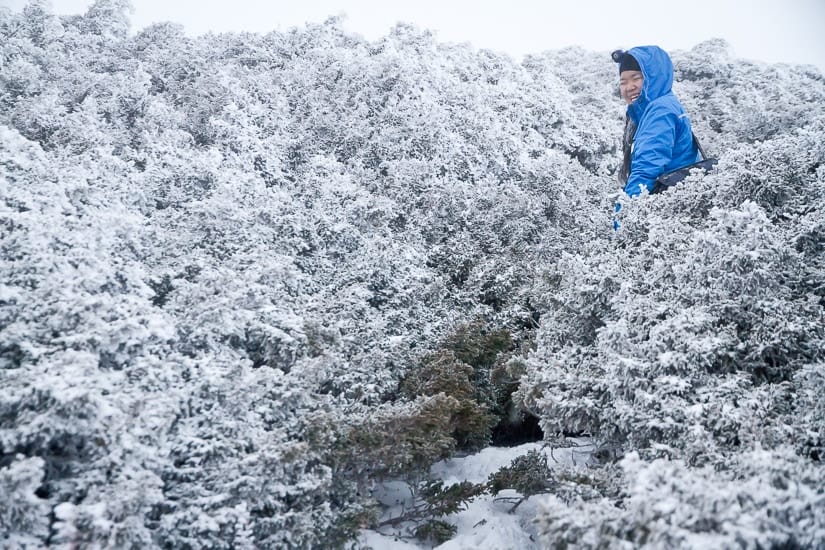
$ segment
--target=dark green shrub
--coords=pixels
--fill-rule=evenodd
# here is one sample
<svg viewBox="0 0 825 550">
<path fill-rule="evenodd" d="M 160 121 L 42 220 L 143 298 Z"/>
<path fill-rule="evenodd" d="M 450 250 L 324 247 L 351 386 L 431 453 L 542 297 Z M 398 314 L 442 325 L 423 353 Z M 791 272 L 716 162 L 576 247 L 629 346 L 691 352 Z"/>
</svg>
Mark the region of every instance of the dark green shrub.
<svg viewBox="0 0 825 550">
<path fill-rule="evenodd" d="M 454 399 L 454 407 L 448 420 L 451 427 L 451 435 L 455 441 L 456 448 L 467 451 L 479 450 L 489 443 L 491 430 L 498 419 L 489 412 L 488 404 L 478 400 L 478 391 L 472 380 L 475 372 L 471 366 L 461 361 L 450 351 L 443 351 L 424 361 L 421 366 L 409 375 L 402 385 L 402 391 L 407 397 L 444 395 Z"/>
<path fill-rule="evenodd" d="M 438 520 L 429 520 L 415 529 L 414 533 L 416 538 L 433 545 L 439 545 L 451 539 L 457 533 L 457 527 L 444 521 Z"/>
</svg>

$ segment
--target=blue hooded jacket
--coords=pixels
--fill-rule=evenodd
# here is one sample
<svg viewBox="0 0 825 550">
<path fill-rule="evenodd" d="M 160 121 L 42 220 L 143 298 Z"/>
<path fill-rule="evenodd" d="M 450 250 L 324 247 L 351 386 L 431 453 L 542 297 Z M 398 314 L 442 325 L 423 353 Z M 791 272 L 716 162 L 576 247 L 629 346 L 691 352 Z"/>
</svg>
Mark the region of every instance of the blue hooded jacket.
<svg viewBox="0 0 825 550">
<path fill-rule="evenodd" d="M 691 125 L 685 110 L 671 90 L 673 82 L 673 66 L 669 55 L 658 46 L 640 46 L 627 51 L 638 63 L 644 78 L 641 94 L 627 109 L 627 114 L 636 125 L 636 129 L 631 158 L 631 171 L 623 191 L 630 196 L 640 195 L 643 185 L 650 193 L 658 176 L 696 162 L 699 158 L 699 152 L 693 141 Z"/>
</svg>

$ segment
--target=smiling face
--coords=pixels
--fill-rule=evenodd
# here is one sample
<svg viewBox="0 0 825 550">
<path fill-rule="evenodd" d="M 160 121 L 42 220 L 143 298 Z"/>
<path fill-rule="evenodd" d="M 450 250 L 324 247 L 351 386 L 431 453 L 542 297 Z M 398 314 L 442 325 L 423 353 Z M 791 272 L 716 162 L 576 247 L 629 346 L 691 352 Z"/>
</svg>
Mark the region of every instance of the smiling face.
<svg viewBox="0 0 825 550">
<path fill-rule="evenodd" d="M 642 72 L 633 70 L 625 70 L 620 75 L 620 90 L 622 98 L 626 101 L 627 104 L 630 104 L 638 98 L 641 93 L 644 80 Z"/>
</svg>

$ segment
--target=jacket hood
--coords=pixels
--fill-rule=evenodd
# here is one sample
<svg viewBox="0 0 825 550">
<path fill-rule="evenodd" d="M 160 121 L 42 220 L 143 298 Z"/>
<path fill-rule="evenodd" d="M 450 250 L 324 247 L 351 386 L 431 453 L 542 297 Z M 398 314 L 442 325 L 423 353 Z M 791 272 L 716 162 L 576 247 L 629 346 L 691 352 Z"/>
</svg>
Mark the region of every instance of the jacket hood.
<svg viewBox="0 0 825 550">
<path fill-rule="evenodd" d="M 648 103 L 671 92 L 673 83 L 673 66 L 670 56 L 663 50 L 657 46 L 641 46 L 632 48 L 626 52 L 637 60 L 644 78 L 641 96 L 643 105 L 638 106 L 643 110 Z"/>
</svg>

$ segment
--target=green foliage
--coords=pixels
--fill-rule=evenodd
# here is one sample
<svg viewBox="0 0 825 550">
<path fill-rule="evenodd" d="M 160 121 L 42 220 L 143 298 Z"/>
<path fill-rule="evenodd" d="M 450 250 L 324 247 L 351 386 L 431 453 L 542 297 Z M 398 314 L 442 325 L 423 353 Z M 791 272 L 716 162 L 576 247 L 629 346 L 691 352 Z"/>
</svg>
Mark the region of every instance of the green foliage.
<svg viewBox="0 0 825 550">
<path fill-rule="evenodd" d="M 481 379 L 488 374 L 501 355 L 512 350 L 513 342 L 510 332 L 505 329 L 492 329 L 479 319 L 463 326 L 447 337 L 442 347 L 454 353 L 457 359 L 471 366 Z"/>
<path fill-rule="evenodd" d="M 496 385 L 490 384 L 491 371 L 511 349 L 512 342 L 508 331 L 488 331 L 484 324 L 477 322 L 461 327 L 445 341 L 439 350 L 427 355 L 401 382 L 400 399 L 371 411 L 369 415 L 347 423 L 344 428 L 322 422 L 310 424 L 311 442 L 321 452 L 329 448 L 327 462 L 334 467 L 335 485 L 343 489 L 349 485 L 366 486 L 373 480 L 406 479 L 418 501 L 412 508 L 383 523 L 394 525 L 410 522 L 416 524 L 415 536 L 424 540 L 443 541 L 452 536 L 455 528 L 435 519 L 455 513 L 472 498 L 486 491 L 486 486 L 463 483 L 446 487 L 428 477 L 431 464 L 449 457 L 457 450 L 472 451 L 480 449 L 489 443 L 492 428 L 500 419 L 488 410 Z"/>
<path fill-rule="evenodd" d="M 410 525 L 413 536 L 427 542 L 441 544 L 456 534 L 456 527 L 439 518 L 445 517 L 463 510 L 472 499 L 486 492 L 486 486 L 482 484 L 474 484 L 466 481 L 445 486 L 441 480 L 427 480 L 412 488 L 413 496 L 413 502 L 411 506 L 402 510 L 401 514 L 384 519 L 377 527 Z"/>
<path fill-rule="evenodd" d="M 401 477 L 410 480 L 412 484 L 425 477 L 431 465 L 452 455 L 456 447 L 456 441 L 453 436 L 456 429 L 455 421 L 465 412 L 464 406 L 456 398 L 442 394 L 429 397 L 422 397 L 410 402 L 386 405 L 371 412 L 370 417 L 358 419 L 344 428 L 343 433 L 335 443 L 333 458 L 338 470 L 352 473 L 359 477 L 367 476 L 376 479 L 386 479 L 390 477 Z"/>
<path fill-rule="evenodd" d="M 536 450 L 531 450 L 526 454 L 514 459 L 510 465 L 503 467 L 490 476 L 488 483 L 491 492 L 495 495 L 506 489 L 516 490 L 523 497 L 528 498 L 533 495 L 545 493 L 555 486 L 553 471 L 549 468 L 546 454 Z"/>
<path fill-rule="evenodd" d="M 324 547 L 330 550 L 348 548 L 352 541 L 356 539 L 362 529 L 375 525 L 379 514 L 377 507 L 371 503 L 363 502 L 350 502 L 346 509 L 341 512 L 333 521 L 331 525 L 322 536 Z"/>
<path fill-rule="evenodd" d="M 455 420 L 454 436 L 459 450 L 476 451 L 489 444 L 493 428 L 510 413 L 510 395 L 516 388 L 512 381 L 501 376 L 502 367 L 511 356 L 513 349 L 511 333 L 505 329 L 492 330 L 481 320 L 461 326 L 446 338 L 437 351 L 424 358 L 419 366 L 409 372 L 402 383 L 402 394 L 409 397 L 421 395 L 432 396 L 442 392 L 457 399 L 462 406 Z"/>
<path fill-rule="evenodd" d="M 417 527 L 414 531 L 414 536 L 423 542 L 434 545 L 438 545 L 448 541 L 455 536 L 457 530 L 456 526 L 441 520 L 430 520 Z"/>
<path fill-rule="evenodd" d="M 430 357 L 423 361 L 421 366 L 407 376 L 402 385 L 402 393 L 411 397 L 419 395 L 429 397 L 446 396 L 451 399 L 455 407 L 446 418 L 457 449 L 468 450 L 477 450 L 484 447 L 488 443 L 491 429 L 497 419 L 488 412 L 486 403 L 478 403 L 478 389 L 473 383 L 474 371 L 471 366 L 458 360 L 452 352 L 446 351 Z"/>
<path fill-rule="evenodd" d="M 426 504 L 427 515 L 434 517 L 446 516 L 462 510 L 470 500 L 486 491 L 484 484 L 474 484 L 467 481 L 445 486 L 441 479 L 424 483 L 419 489 L 417 494 L 423 499 Z"/>
</svg>

